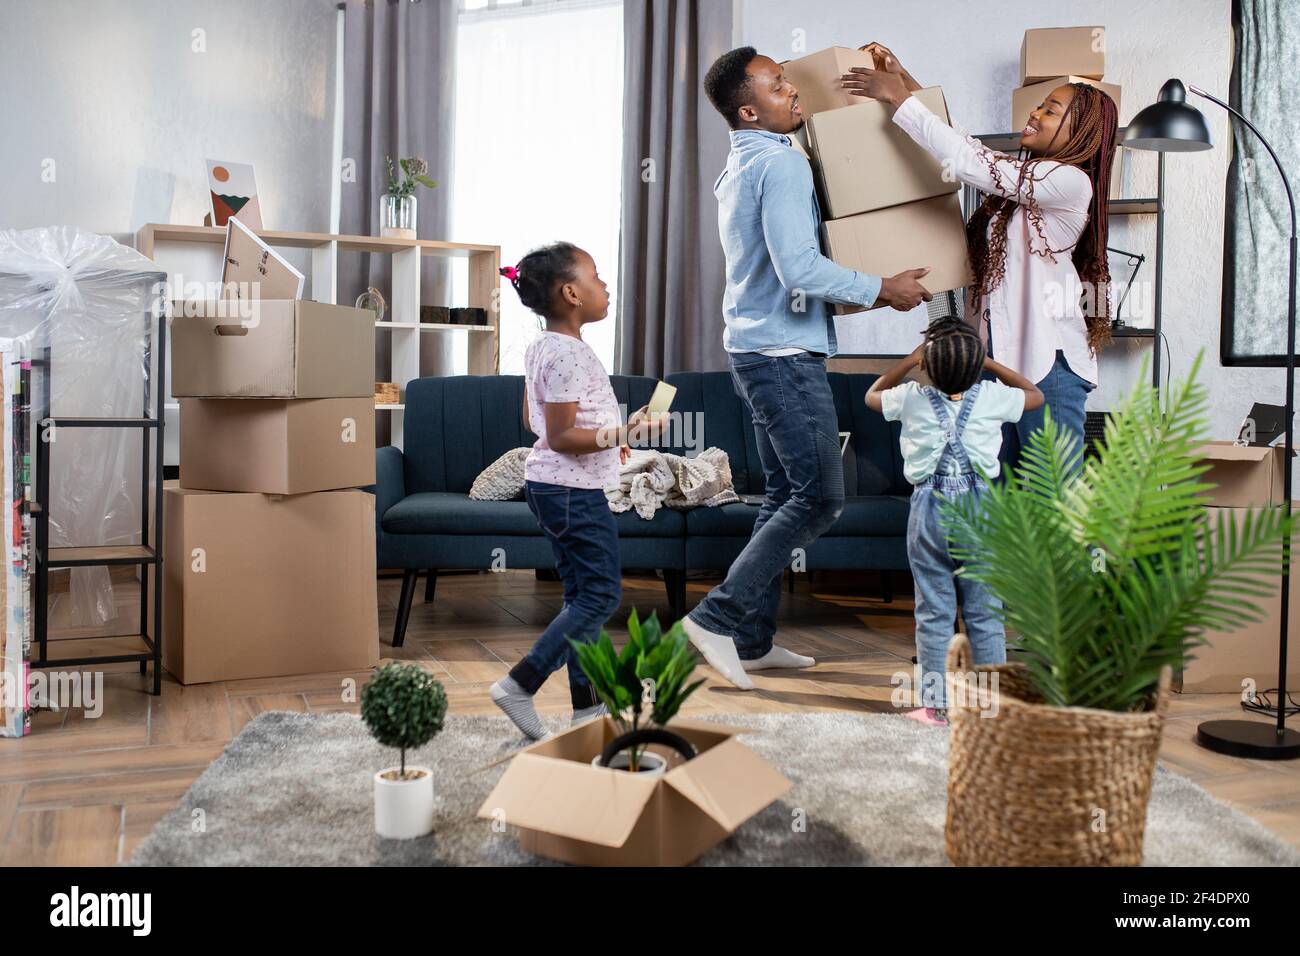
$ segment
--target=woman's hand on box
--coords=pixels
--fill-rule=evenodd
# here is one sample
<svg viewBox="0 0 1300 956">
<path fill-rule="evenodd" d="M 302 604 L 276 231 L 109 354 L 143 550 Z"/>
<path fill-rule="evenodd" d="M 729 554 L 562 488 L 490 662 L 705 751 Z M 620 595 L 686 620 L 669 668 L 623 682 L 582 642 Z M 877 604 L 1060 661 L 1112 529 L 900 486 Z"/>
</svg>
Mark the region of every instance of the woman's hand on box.
<svg viewBox="0 0 1300 956">
<path fill-rule="evenodd" d="M 898 108 L 910 95 L 901 75 L 883 70 L 877 70 L 859 67 L 852 67 L 851 72 L 840 77 L 841 88 L 854 95 L 874 99 Z"/>
</svg>

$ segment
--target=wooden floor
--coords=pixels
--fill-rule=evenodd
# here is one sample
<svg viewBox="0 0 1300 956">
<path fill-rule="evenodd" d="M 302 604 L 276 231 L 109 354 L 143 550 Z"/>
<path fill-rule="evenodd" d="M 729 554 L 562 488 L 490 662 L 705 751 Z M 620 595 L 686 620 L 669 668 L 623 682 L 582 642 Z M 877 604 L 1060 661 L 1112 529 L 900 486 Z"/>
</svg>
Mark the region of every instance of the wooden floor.
<svg viewBox="0 0 1300 956">
<path fill-rule="evenodd" d="M 0 741 L 0 865 L 110 865 L 128 859 L 136 845 L 251 717 L 268 710 L 312 712 L 357 711 L 343 696 L 347 677 L 364 684 L 368 673 L 338 673 L 184 686 L 166 676 L 161 697 L 153 698 L 134 665 L 122 665 L 106 674 L 103 716 L 90 720 L 80 711 L 37 713 L 29 738 Z M 800 576 L 796 594 L 783 601 L 780 643 L 818 658 L 817 668 L 784 676 L 756 675 L 757 690 L 745 694 L 711 679 L 688 703 L 688 712 L 737 713 L 835 710 L 890 713 L 891 674 L 908 669 L 913 652 L 911 596 L 903 593 L 887 604 L 877 592 L 875 577 L 842 578 L 837 582 Z M 434 605 L 415 604 L 404 649 L 390 647 L 398 582 L 380 581 L 380 656 L 421 661 L 445 684 L 453 714 L 496 713 L 486 689 L 522 656 L 560 606 L 559 585 L 537 582 L 530 571 L 441 577 Z M 1167 766 L 1194 779 L 1213 794 L 1241 808 L 1290 843 L 1300 848 L 1300 762 L 1272 763 L 1231 759 L 1197 748 L 1192 738 L 1201 719 L 1241 715 L 1234 695 L 1175 697 L 1161 758 Z M 651 577 L 628 577 L 624 583 L 624 606 L 618 625 L 631 607 L 667 614 L 662 583 Z M 569 712 L 567 685 L 561 670 L 538 694 L 540 711 Z M 133 605 L 132 585 L 117 586 L 118 601 L 127 613 Z M 691 581 L 691 605 L 710 587 L 710 581 Z"/>
</svg>

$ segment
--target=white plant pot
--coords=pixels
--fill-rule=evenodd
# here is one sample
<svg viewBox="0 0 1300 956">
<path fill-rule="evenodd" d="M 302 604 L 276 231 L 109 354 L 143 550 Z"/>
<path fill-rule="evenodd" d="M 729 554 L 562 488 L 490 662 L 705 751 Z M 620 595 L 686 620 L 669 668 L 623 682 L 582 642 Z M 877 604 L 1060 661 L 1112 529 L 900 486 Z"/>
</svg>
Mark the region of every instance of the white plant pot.
<svg viewBox="0 0 1300 956">
<path fill-rule="evenodd" d="M 647 751 L 643 751 L 640 758 L 640 768 L 637 776 L 650 777 L 664 776 L 667 766 L 667 760 L 659 754 Z M 631 759 L 630 751 L 625 750 L 615 756 L 607 769 L 623 772 L 628 772 Z M 600 767 L 601 754 L 592 759 L 592 766 Z"/>
<path fill-rule="evenodd" d="M 374 774 L 374 804 L 376 833 L 382 837 L 394 839 L 410 839 L 428 834 L 433 829 L 434 797 L 432 771 L 427 767 L 407 766 L 407 773 L 419 772 L 422 776 L 407 780 L 385 779 L 385 774 L 399 772 L 397 767 L 388 768 Z"/>
</svg>

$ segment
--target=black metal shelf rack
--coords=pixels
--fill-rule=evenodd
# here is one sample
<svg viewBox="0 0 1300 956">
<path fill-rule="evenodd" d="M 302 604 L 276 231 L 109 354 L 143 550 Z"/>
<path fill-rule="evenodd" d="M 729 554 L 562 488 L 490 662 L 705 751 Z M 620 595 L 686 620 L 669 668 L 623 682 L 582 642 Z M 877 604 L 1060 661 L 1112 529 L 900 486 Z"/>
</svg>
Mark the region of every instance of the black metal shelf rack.
<svg viewBox="0 0 1300 956">
<path fill-rule="evenodd" d="M 39 403 L 33 408 L 35 431 L 35 501 L 31 508 L 33 528 L 33 632 L 31 668 L 50 668 L 138 661 L 142 676 L 153 666 L 152 694 L 161 693 L 162 598 L 163 482 L 163 445 L 167 320 L 156 298 L 149 307 L 144 310 L 144 373 L 140 416 L 115 418 L 51 416 L 51 355 L 48 346 L 32 364 L 42 368 Z M 129 428 L 141 430 L 140 513 L 140 544 L 61 547 L 49 547 L 50 448 L 62 428 Z M 100 635 L 51 641 L 48 637 L 49 572 L 54 569 L 92 566 L 135 566 L 140 569 L 139 626 L 138 633 Z M 142 282 L 163 283 L 167 275 L 149 272 L 136 275 Z M 92 653 L 101 646 L 104 653 Z"/>
</svg>

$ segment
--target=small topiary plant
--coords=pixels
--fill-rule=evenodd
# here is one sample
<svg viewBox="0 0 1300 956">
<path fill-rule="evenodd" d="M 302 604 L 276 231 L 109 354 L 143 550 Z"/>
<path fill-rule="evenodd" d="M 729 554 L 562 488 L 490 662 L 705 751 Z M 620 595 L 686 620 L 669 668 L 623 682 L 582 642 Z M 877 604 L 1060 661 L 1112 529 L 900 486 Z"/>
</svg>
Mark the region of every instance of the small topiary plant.
<svg viewBox="0 0 1300 956">
<path fill-rule="evenodd" d="M 443 685 L 418 664 L 404 664 L 394 661 L 387 664 L 362 689 L 360 715 L 374 737 L 381 745 L 400 748 L 400 780 L 408 779 L 405 768 L 405 749 L 423 746 L 442 729 L 447 708 L 447 699 Z"/>
</svg>

